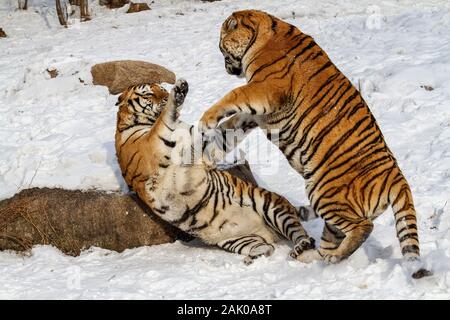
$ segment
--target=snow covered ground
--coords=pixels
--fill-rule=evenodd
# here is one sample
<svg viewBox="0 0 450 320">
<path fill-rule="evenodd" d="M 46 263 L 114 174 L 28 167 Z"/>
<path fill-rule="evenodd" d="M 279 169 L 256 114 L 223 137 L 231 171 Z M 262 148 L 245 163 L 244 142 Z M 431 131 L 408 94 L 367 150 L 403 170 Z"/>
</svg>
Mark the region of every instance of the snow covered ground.
<svg viewBox="0 0 450 320">
<path fill-rule="evenodd" d="M 124 189 L 114 152 L 115 97 L 110 95 L 105 87 L 92 86 L 90 72 L 92 64 L 117 59 L 140 59 L 164 65 L 189 81 L 191 89 L 182 112 L 182 119 L 195 124 L 204 110 L 228 91 L 243 82 L 226 74 L 218 47 L 219 26 L 229 14 L 237 9 L 254 8 L 265 10 L 295 25 L 315 38 L 337 65 L 361 90 L 376 117 L 412 188 L 416 204 L 423 260 L 434 272 L 434 276 L 417 281 L 409 278 L 401 264 L 401 256 L 390 209 L 376 221 L 374 232 L 362 247 L 349 259 L 337 265 L 328 266 L 321 263 L 305 265 L 288 258 L 289 245 L 281 242 L 272 257 L 257 259 L 252 266 L 245 266 L 240 256 L 195 243 L 177 243 L 129 250 L 121 254 L 93 247 L 76 258 L 65 256 L 53 247 L 37 246 L 28 257 L 6 252 L 0 253 L 0 298 L 143 298 L 166 299 L 172 298 L 347 299 L 450 299 L 450 164 L 450 4 L 447 0 L 349 1 L 282 0 L 235 1 L 227 0 L 211 3 L 197 1 L 155 0 L 151 11 L 127 15 L 126 8 L 111 11 L 92 3 L 93 17 L 91 22 L 75 23 L 67 29 L 59 27 L 52 0 L 31 0 L 29 11 L 15 11 L 16 0 L 1 0 L 0 5 L 0 25 L 10 37 L 0 40 L 0 200 L 28 187 L 58 186 L 63 188 L 117 190 Z M 264 186 L 286 196 L 294 204 L 306 204 L 303 181 L 261 134 L 254 133 L 244 146 L 258 180 Z M 322 222 L 318 220 L 305 224 L 312 235 L 319 239 Z M 45 69 L 59 69 L 59 77 L 51 79 Z M 255 150 L 269 150 L 260 153 L 256 162 Z"/>
</svg>

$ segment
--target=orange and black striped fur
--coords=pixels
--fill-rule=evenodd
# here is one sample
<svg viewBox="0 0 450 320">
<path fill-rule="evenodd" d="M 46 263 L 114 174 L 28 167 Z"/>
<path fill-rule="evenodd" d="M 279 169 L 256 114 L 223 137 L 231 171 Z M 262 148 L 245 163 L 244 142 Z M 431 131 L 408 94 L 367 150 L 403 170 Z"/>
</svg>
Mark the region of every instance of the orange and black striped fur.
<svg viewBox="0 0 450 320">
<path fill-rule="evenodd" d="M 220 49 L 224 56 L 227 73 L 245 77 L 248 83 L 231 91 L 204 113 L 200 121 L 200 129 L 204 131 L 217 127 L 219 121 L 228 116 L 234 115 L 220 125 L 224 129 L 244 127 L 247 132 L 256 126 L 269 130 L 278 130 L 279 138 L 277 144 L 290 163 L 306 180 L 306 191 L 314 211 L 326 221 L 319 250 L 304 252 L 295 258 L 304 261 L 323 259 L 330 262 L 337 262 L 349 256 L 366 240 L 373 228 L 373 222 L 391 203 L 395 217 L 395 225 L 403 256 L 408 260 L 419 260 L 419 244 L 416 217 L 411 190 L 364 99 L 344 74 L 332 63 L 327 55 L 315 42 L 313 38 L 301 32 L 298 28 L 261 11 L 249 10 L 233 13 L 221 26 Z"/>
<path fill-rule="evenodd" d="M 314 248 L 314 240 L 307 235 L 301 224 L 294 207 L 284 198 L 235 177 L 224 171 L 209 168 L 202 161 L 191 163 L 191 154 L 185 162 L 179 160 L 180 153 L 195 153 L 194 132 L 193 127 L 178 120 L 180 109 L 188 90 L 187 81 L 179 80 L 170 94 L 158 84 L 144 84 L 131 87 L 120 95 L 116 135 L 115 139 L 117 156 L 125 181 L 151 209 L 156 214 L 166 221 L 209 244 L 217 245 L 226 250 L 246 255 L 246 263 L 261 255 L 270 255 L 274 249 L 273 244 L 281 235 L 294 243 L 294 252 L 300 253 L 305 250 Z"/>
</svg>

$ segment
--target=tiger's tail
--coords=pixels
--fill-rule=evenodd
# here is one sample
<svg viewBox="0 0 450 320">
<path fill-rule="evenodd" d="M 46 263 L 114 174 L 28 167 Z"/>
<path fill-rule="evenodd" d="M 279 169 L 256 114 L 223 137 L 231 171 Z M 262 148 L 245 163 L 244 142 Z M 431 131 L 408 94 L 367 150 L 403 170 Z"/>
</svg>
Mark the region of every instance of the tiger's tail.
<svg viewBox="0 0 450 320">
<path fill-rule="evenodd" d="M 420 260 L 420 254 L 416 213 L 413 202 L 412 194 L 409 186 L 405 178 L 400 174 L 401 178 L 393 183 L 389 192 L 389 199 L 393 210 L 397 235 L 399 240 L 402 254 L 407 264 L 406 266 L 411 275 L 414 279 L 419 279 L 423 277 L 432 275 L 433 272 L 425 268 Z"/>
<path fill-rule="evenodd" d="M 403 176 L 394 184 L 393 184 L 389 193 L 389 199 L 393 210 L 397 235 L 399 240 L 402 254 L 405 260 L 410 261 L 419 260 L 420 256 L 417 222 L 416 217 L 416 213 L 413 202 L 412 194 L 409 186 L 405 178 Z"/>
</svg>

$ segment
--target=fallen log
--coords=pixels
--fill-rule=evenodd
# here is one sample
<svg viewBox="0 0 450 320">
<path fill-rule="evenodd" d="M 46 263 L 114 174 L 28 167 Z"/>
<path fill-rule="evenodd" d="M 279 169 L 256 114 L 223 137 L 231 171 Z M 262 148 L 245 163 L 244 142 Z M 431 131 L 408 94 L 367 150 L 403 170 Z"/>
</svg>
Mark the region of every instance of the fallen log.
<svg viewBox="0 0 450 320">
<path fill-rule="evenodd" d="M 0 202 L 0 250 L 27 251 L 35 245 L 53 245 L 66 254 L 76 256 L 84 249 L 95 246 L 120 252 L 129 248 L 173 242 L 177 239 L 188 241 L 193 238 L 154 215 L 133 193 L 128 195 L 92 190 L 88 191 L 41 188 L 33 188 L 22 191 L 11 198 Z M 247 163 L 226 169 L 232 174 L 242 179 L 256 183 Z"/>
</svg>

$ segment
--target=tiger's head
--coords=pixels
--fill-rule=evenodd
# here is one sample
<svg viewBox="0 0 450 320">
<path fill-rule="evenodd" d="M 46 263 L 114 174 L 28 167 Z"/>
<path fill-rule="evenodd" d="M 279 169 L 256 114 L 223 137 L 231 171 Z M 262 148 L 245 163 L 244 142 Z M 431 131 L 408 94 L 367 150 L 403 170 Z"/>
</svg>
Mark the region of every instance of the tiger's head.
<svg viewBox="0 0 450 320">
<path fill-rule="evenodd" d="M 116 104 L 119 106 L 119 115 L 118 119 L 123 125 L 130 124 L 134 121 L 138 121 L 140 123 L 147 123 L 151 124 L 154 123 L 161 113 L 168 100 L 169 93 L 160 84 L 141 84 L 139 85 L 131 86 L 120 95 Z"/>
<path fill-rule="evenodd" d="M 264 46 L 271 37 L 273 30 L 273 25 L 277 23 L 278 19 L 264 12 L 255 10 L 244 10 L 235 12 L 225 20 L 221 27 L 221 31 L 219 47 L 225 59 L 225 67 L 228 73 L 240 77 L 245 76 L 245 69 L 249 58 L 255 50 Z"/>
</svg>

